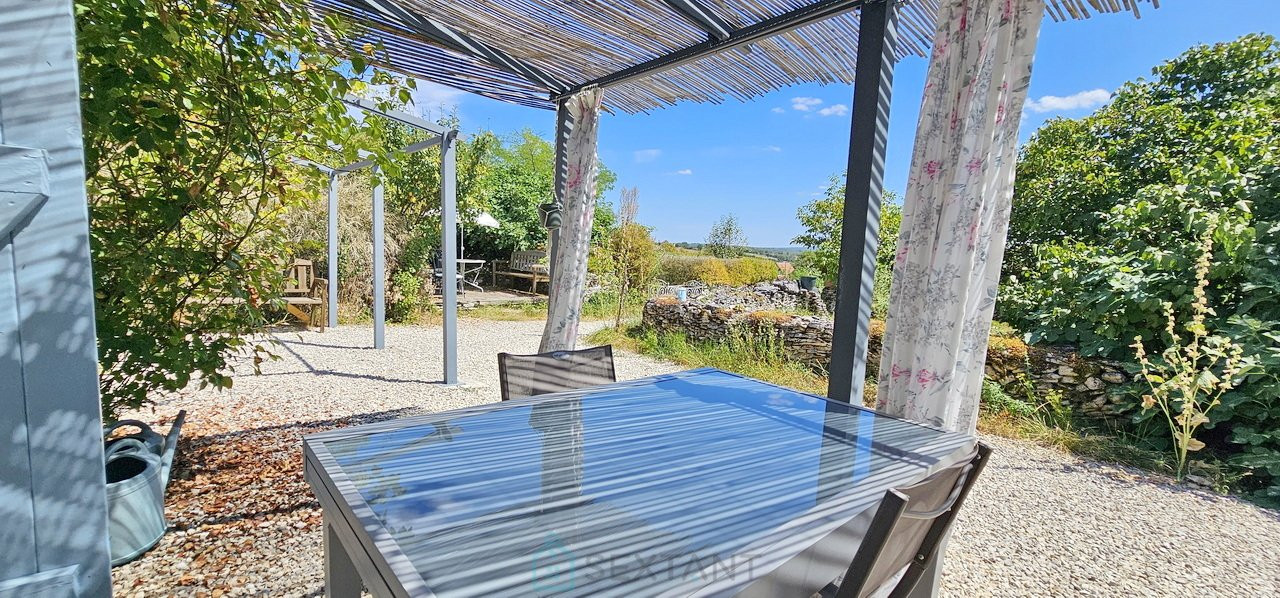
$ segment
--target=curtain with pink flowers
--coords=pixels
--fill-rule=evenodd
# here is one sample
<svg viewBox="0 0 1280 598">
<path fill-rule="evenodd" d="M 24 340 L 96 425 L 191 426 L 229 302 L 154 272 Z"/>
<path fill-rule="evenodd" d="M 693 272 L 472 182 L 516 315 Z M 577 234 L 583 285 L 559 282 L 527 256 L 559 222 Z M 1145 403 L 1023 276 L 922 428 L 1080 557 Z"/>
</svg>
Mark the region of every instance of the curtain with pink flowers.
<svg viewBox="0 0 1280 598">
<path fill-rule="evenodd" d="M 572 123 L 566 142 L 567 168 L 559 242 L 551 269 L 552 279 L 549 284 L 548 318 L 540 344 L 540 352 L 571 350 L 576 344 L 580 314 L 585 292 L 585 282 L 595 205 L 598 169 L 597 144 L 599 121 L 603 92 L 596 88 L 581 91 L 568 98 L 566 107 Z"/>
<path fill-rule="evenodd" d="M 1044 4 L 1044 0 L 942 0 L 907 186 L 879 372 L 878 410 L 952 430 L 971 432 L 975 429 L 988 339 L 1009 221 L 1021 109 L 1026 97 Z"/>
</svg>

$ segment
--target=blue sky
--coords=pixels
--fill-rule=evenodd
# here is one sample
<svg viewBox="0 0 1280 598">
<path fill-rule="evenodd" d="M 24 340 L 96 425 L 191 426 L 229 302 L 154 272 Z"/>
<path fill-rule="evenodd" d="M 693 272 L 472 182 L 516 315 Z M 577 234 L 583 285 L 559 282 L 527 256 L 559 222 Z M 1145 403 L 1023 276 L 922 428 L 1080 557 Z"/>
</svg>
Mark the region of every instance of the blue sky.
<svg viewBox="0 0 1280 598">
<path fill-rule="evenodd" d="M 826 188 L 829 178 L 844 169 L 848 146 L 851 88 L 844 85 L 796 85 L 743 104 L 732 100 L 720 105 L 686 103 L 645 115 L 605 115 L 601 122 L 599 156 L 619 176 L 618 186 L 636 186 L 639 191 L 639 221 L 653 228 L 657 240 L 701 242 L 714 220 L 730 212 L 739 219 L 752 246 L 787 246 L 800 229 L 795 217 L 796 209 Z M 1127 14 L 1101 15 L 1082 22 L 1043 23 L 1021 135 L 1024 139 L 1047 119 L 1056 116 L 1079 117 L 1093 111 L 1123 82 L 1149 74 L 1152 67 L 1193 45 L 1230 40 L 1250 32 L 1280 33 L 1280 0 L 1165 0 L 1157 11 L 1144 4 L 1143 19 L 1136 20 Z M 419 109 L 431 113 L 457 110 L 465 133 L 488 129 L 505 136 L 527 127 L 550 139 L 555 126 L 552 112 L 514 106 L 420 82 Z M 896 67 L 885 188 L 901 192 L 906 178 L 927 60 L 911 56 Z M 617 188 L 608 199 L 616 201 Z"/>
</svg>

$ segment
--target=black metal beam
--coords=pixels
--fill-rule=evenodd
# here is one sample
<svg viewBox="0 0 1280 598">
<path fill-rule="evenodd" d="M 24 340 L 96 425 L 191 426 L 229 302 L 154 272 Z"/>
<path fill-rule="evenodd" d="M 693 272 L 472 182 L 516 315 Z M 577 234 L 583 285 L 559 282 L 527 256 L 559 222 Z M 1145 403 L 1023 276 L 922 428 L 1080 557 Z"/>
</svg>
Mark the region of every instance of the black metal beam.
<svg viewBox="0 0 1280 598">
<path fill-rule="evenodd" d="M 865 374 L 873 286 L 878 246 L 880 208 L 883 188 L 884 159 L 888 128 L 896 41 L 894 9 L 897 0 L 868 0 L 860 11 L 859 34 L 853 96 L 853 109 L 843 211 L 832 350 L 830 363 L 828 397 L 835 400 L 860 403 Z"/>
<path fill-rule="evenodd" d="M 733 27 L 710 10 L 698 0 L 666 0 L 667 4 L 705 31 L 716 40 L 725 40 L 732 34 Z"/>
<path fill-rule="evenodd" d="M 436 43 L 456 52 L 482 60 L 498 68 L 545 87 L 553 94 L 565 90 L 568 85 L 534 67 L 497 49 L 477 41 L 462 33 L 420 14 L 405 9 L 394 0 L 358 0 L 369 9 L 375 11 Z"/>
<path fill-rule="evenodd" d="M 711 40 L 667 54 L 599 78 L 575 85 L 560 93 L 552 95 L 552 99 L 562 98 L 588 87 L 608 87 L 671 69 L 732 48 L 791 31 L 799 27 L 835 16 L 858 8 L 865 3 L 878 2 L 883 0 L 822 0 L 801 8 L 733 31 L 723 40 Z"/>
</svg>

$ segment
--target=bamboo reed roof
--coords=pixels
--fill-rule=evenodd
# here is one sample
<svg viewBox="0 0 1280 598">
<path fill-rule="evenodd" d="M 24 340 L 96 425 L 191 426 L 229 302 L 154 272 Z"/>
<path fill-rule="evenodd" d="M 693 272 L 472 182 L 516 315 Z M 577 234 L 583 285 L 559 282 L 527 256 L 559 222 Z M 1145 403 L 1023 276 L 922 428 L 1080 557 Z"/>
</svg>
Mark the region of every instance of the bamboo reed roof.
<svg viewBox="0 0 1280 598">
<path fill-rule="evenodd" d="M 604 101 L 608 109 L 630 113 L 645 112 L 684 101 L 720 103 L 729 98 L 745 100 L 797 83 L 852 83 L 855 69 L 860 0 L 308 0 L 318 15 L 337 14 L 357 23 L 357 34 L 346 39 L 327 38 L 330 44 L 355 48 L 379 47 L 370 63 L 399 73 L 511 103 L 552 110 L 558 96 L 597 82 L 605 90 Z M 928 55 L 940 0 L 900 0 L 896 51 L 899 57 Z M 1089 18 L 1092 14 L 1130 12 L 1139 17 L 1141 3 L 1157 8 L 1160 0 L 1046 0 L 1046 14 L 1054 21 Z"/>
</svg>

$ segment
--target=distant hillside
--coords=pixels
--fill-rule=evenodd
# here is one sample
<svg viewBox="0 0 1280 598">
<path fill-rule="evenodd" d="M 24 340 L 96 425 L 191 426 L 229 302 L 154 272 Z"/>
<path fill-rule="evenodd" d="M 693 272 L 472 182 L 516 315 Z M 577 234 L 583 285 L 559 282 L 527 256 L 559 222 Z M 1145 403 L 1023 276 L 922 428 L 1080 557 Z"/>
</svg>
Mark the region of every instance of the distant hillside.
<svg viewBox="0 0 1280 598">
<path fill-rule="evenodd" d="M 780 261 L 793 261 L 807 249 L 797 246 L 789 246 L 785 247 L 747 247 L 745 252 L 763 256 Z M 671 244 L 677 247 L 697 251 L 701 250 L 704 245 L 703 243 L 677 242 Z"/>
</svg>

